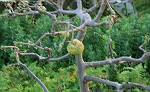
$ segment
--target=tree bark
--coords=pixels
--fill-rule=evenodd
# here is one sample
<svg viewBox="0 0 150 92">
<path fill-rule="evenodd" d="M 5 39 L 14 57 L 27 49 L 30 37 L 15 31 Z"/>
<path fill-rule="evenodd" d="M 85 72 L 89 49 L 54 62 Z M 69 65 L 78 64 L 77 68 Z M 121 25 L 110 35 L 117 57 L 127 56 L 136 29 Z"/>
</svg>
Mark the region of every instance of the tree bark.
<svg viewBox="0 0 150 92">
<path fill-rule="evenodd" d="M 84 62 L 82 58 L 82 54 L 78 54 L 80 55 L 75 55 L 75 56 L 77 67 L 78 76 L 80 81 L 80 92 L 90 92 L 89 87 L 87 82 L 84 82 L 84 77 L 86 76 L 85 67 L 83 65 Z"/>
</svg>

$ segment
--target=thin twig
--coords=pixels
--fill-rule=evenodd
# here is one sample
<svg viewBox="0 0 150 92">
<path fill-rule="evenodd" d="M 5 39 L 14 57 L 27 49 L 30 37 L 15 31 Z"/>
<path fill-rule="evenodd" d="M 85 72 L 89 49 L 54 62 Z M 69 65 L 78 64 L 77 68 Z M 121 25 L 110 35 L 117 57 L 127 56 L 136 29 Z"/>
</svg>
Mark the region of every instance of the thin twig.
<svg viewBox="0 0 150 92">
<path fill-rule="evenodd" d="M 93 12 L 95 10 L 100 6 L 100 2 L 96 2 L 96 0 L 93 0 L 93 6 L 85 11 L 88 13 Z"/>
<path fill-rule="evenodd" d="M 101 19 L 103 13 L 106 7 L 106 5 L 105 0 L 100 0 L 102 1 L 101 4 L 100 8 L 98 12 L 98 13 L 93 21 L 96 22 Z"/>
<path fill-rule="evenodd" d="M 148 51 L 143 48 L 145 44 L 146 46 L 147 42 L 145 40 L 144 43 L 139 46 L 139 49 L 145 53 Z"/>
<path fill-rule="evenodd" d="M 26 72 L 36 80 L 44 90 L 45 92 L 49 92 L 47 88 L 41 81 L 38 77 L 36 77 L 34 73 L 30 71 L 28 67 L 24 64 L 20 63 L 20 66 L 24 68 Z"/>
</svg>

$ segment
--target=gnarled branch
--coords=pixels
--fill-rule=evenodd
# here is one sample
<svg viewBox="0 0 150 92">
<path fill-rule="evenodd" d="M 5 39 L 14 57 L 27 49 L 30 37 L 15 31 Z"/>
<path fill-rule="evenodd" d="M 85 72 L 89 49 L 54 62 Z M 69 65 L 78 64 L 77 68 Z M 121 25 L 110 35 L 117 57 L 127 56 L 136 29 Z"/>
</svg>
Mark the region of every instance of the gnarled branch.
<svg viewBox="0 0 150 92">
<path fill-rule="evenodd" d="M 84 66 L 87 68 L 88 67 L 93 67 L 100 66 L 108 64 L 115 64 L 127 62 L 138 63 L 140 63 L 145 62 L 143 61 L 150 57 L 150 52 L 148 52 L 144 54 L 143 53 L 142 57 L 141 57 L 138 59 L 137 59 L 130 57 L 124 57 L 126 56 L 114 59 L 101 61 L 97 61 L 93 62 L 94 61 L 90 62 L 84 62 Z"/>
</svg>

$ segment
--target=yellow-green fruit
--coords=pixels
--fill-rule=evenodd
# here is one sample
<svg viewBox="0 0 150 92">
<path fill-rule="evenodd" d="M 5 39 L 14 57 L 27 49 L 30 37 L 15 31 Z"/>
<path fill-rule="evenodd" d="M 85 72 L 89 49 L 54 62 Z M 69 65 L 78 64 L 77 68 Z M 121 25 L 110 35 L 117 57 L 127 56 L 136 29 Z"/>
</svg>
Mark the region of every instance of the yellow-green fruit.
<svg viewBox="0 0 150 92">
<path fill-rule="evenodd" d="M 71 54 L 75 55 L 80 54 L 83 52 L 84 48 L 84 46 L 82 42 L 76 39 L 73 40 L 73 41 L 69 43 L 67 47 L 67 51 Z"/>
<path fill-rule="evenodd" d="M 63 33 L 62 31 L 62 37 L 67 37 L 65 38 L 69 37 L 69 32 L 64 31 Z"/>
<path fill-rule="evenodd" d="M 46 9 L 43 5 L 42 8 L 45 12 L 46 10 Z"/>
</svg>

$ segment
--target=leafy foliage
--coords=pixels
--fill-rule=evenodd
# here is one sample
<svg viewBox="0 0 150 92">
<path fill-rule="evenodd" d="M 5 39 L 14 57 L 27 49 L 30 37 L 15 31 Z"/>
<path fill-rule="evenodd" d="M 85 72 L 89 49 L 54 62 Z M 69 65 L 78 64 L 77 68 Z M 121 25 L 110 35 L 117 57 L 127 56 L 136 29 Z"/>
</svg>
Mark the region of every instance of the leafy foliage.
<svg viewBox="0 0 150 92">
<path fill-rule="evenodd" d="M 150 8 L 149 7 L 150 1 L 148 0 L 134 0 L 134 3 L 139 14 L 141 16 L 145 14 L 150 12 Z"/>
<path fill-rule="evenodd" d="M 54 65 L 51 63 L 47 64 L 47 65 L 42 67 L 38 66 L 37 67 L 37 62 L 33 62 L 35 63 L 30 63 L 28 66 L 31 71 L 34 72 L 37 77 L 39 77 L 48 88 L 50 91 L 51 92 L 69 92 L 70 89 L 73 92 L 74 92 L 78 91 L 79 87 L 78 82 L 76 69 L 75 65 L 71 66 L 67 68 L 60 68 L 57 72 L 50 67 Z M 22 68 L 18 67 L 9 67 L 3 66 L 2 69 L 2 71 L 0 71 L 0 83 L 0 91 L 17 92 L 40 92 L 38 91 L 43 92 L 43 90 L 38 83 L 25 72 Z M 48 72 L 49 71 L 51 72 Z"/>
</svg>

